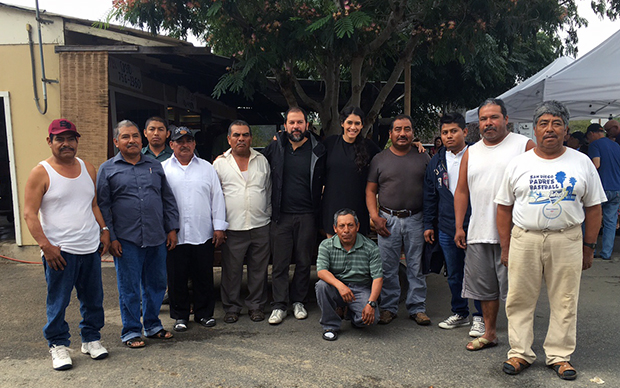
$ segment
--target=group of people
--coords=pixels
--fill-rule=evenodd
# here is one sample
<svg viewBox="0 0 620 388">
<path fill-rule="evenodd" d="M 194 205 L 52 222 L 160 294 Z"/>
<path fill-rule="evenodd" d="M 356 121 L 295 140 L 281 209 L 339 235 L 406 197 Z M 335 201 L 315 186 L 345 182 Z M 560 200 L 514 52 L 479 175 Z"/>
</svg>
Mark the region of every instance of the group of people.
<svg viewBox="0 0 620 388">
<path fill-rule="evenodd" d="M 568 128 L 568 110 L 555 100 L 542 103 L 533 114 L 536 143 L 507 129 L 508 115 L 502 100 L 488 99 L 478 109 L 481 140 L 473 145 L 466 144 L 467 127 L 461 113 L 445 113 L 441 119 L 441 144 L 432 159 L 414 145 L 413 120 L 405 114 L 394 117 L 389 132 L 391 145 L 383 151 L 362 135 L 365 114 L 357 107 L 346 108 L 341 115 L 342 134 L 321 141 L 308 128 L 307 114 L 296 106 L 285 113 L 284 130 L 260 153 L 253 149 L 250 125 L 238 119 L 229 126 L 227 139 L 231 148 L 211 164 L 196 156 L 194 133 L 182 126 L 169 131 L 165 120 L 155 117 L 148 119 L 143 132 L 150 144 L 143 148 L 139 127 L 129 120 L 121 121 L 114 130 L 114 143 L 120 153 L 102 164 L 97 174 L 93 166 L 76 157 L 79 134 L 72 122 L 61 118 L 50 124 L 48 142 L 53 155 L 33 169 L 27 184 L 25 218 L 32 235 L 41 247 L 48 286 L 47 309 L 48 322 L 44 328 L 55 370 L 70 369 L 69 328 L 63 317 L 74 286 L 77 290 L 83 317 L 81 324 L 82 351 L 97 360 L 109 354 L 99 341 L 103 320 L 100 256 L 109 250 L 114 257 L 123 327 L 120 340 L 130 349 L 146 346 L 143 337 L 166 340 L 174 336 L 163 327 L 158 315 L 167 286 L 170 299 L 170 314 L 177 332 L 188 330 L 191 313 L 199 326 L 214 327 L 213 248 L 222 247 L 221 297 L 226 324 L 239 321 L 245 303 L 251 321 L 264 321 L 267 302 L 267 266 L 272 257 L 272 310 L 267 322 L 280 325 L 291 310 L 296 319 L 307 319 L 306 307 L 318 229 L 322 227 L 328 237 L 319 244 L 316 266 L 318 278 L 315 288 L 324 340 L 336 341 L 345 318 L 355 327 L 389 323 L 397 317 L 401 292 L 398 274 L 404 252 L 407 283 L 405 307 L 410 319 L 423 326 L 432 324 L 426 312 L 426 284 L 422 259 L 424 243 L 439 244 L 446 261 L 452 314 L 438 325 L 445 330 L 469 325 L 469 298 L 476 307 L 467 350 L 476 351 L 497 345 L 496 321 L 501 300 L 506 300 L 511 350 L 502 370 L 515 375 L 533 363 L 533 315 L 543 276 L 550 296 L 551 319 L 545 347 L 547 361 L 562 379 L 575 379 L 576 371 L 569 362 L 575 347 L 577 306 L 580 270 L 590 268 L 601 221 L 601 203 L 608 202 L 597 172 L 603 152 L 592 160 L 562 144 Z M 241 279 L 246 262 L 248 296 L 242 300 Z M 371 219 L 377 234 L 377 244 L 368 238 Z M 288 273 L 293 262 L 295 266 L 292 281 Z"/>
</svg>

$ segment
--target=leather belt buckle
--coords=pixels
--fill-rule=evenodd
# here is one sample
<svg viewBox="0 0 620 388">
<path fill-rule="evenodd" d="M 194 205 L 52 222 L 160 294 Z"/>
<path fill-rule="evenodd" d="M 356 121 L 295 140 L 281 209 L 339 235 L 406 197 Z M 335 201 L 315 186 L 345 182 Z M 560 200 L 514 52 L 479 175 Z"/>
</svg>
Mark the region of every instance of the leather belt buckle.
<svg viewBox="0 0 620 388">
<path fill-rule="evenodd" d="M 383 206 L 380 206 L 379 209 L 389 214 L 398 218 L 406 218 L 416 213 L 410 210 L 392 210 L 387 208 Z"/>
</svg>

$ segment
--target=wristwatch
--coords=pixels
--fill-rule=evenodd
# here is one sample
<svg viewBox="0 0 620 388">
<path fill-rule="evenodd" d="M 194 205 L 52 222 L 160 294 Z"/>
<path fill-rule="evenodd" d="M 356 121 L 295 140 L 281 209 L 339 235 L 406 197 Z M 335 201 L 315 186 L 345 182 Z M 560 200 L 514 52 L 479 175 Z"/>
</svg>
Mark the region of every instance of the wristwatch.
<svg viewBox="0 0 620 388">
<path fill-rule="evenodd" d="M 371 306 L 371 307 L 376 309 L 377 305 L 376 301 L 368 301 L 367 304 Z"/>
<path fill-rule="evenodd" d="M 105 231 L 109 231 L 109 227 L 105 226 L 106 227 L 101 228 L 100 233 L 103 233 Z"/>
<path fill-rule="evenodd" d="M 583 244 L 584 246 L 594 249 L 596 248 L 596 243 L 586 243 L 584 240 Z"/>
</svg>

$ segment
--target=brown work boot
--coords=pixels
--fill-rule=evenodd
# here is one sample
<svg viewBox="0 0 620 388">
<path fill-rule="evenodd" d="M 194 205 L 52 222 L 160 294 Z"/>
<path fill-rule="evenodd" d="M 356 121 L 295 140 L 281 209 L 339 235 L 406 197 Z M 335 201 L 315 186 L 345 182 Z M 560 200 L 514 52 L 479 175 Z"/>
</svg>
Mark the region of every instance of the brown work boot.
<svg viewBox="0 0 620 388">
<path fill-rule="evenodd" d="M 425 312 L 417 312 L 419 313 L 412 314 L 410 315 L 410 319 L 414 320 L 417 324 L 423 326 L 427 326 L 431 324 L 431 320 L 430 319 L 426 314 Z"/>
<path fill-rule="evenodd" d="M 382 310 L 381 309 L 378 323 L 381 324 L 388 324 L 397 317 L 397 314 L 387 310 Z"/>
</svg>

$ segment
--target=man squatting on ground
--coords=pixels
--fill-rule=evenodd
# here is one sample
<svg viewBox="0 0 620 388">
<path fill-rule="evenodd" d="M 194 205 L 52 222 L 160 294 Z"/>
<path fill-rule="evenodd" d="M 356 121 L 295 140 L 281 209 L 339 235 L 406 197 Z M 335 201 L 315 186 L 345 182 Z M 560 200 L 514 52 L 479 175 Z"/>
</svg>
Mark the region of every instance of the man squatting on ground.
<svg viewBox="0 0 620 388">
<path fill-rule="evenodd" d="M 187 127 L 174 127 L 170 144 L 174 154 L 162 164 L 167 181 L 174 195 L 179 211 L 179 226 L 177 246 L 168 252 L 166 261 L 170 310 L 170 317 L 176 320 L 173 330 L 181 332 L 187 330 L 192 301 L 193 307 L 194 321 L 205 327 L 213 327 L 217 323 L 213 317 L 216 300 L 213 278 L 214 249 L 220 246 L 226 239 L 225 231 L 228 226 L 226 219 L 226 210 L 220 182 L 213 166 L 206 160 L 196 157 L 194 153 L 196 144 L 193 133 Z M 193 287 L 193 297 L 191 301 L 187 282 L 191 276 Z"/>
<path fill-rule="evenodd" d="M 95 359 L 102 359 L 108 356 L 108 352 L 100 343 L 100 330 L 104 325 L 103 294 L 99 245 L 102 244 L 101 254 L 105 254 L 110 246 L 110 235 L 96 201 L 95 190 L 96 171 L 93 165 L 76 157 L 79 134 L 74 124 L 64 119 L 56 119 L 49 125 L 47 142 L 53 155 L 38 164 L 31 172 L 26 184 L 24 217 L 30 232 L 41 248 L 47 288 L 47 322 L 43 329 L 52 356 L 53 368 L 57 370 L 65 370 L 73 367 L 69 353 L 70 339 L 69 326 L 65 320 L 65 311 L 70 302 L 72 289 L 76 289 L 82 316 L 80 324 L 82 344 L 81 351 Z"/>
<path fill-rule="evenodd" d="M 534 142 L 522 135 L 509 132 L 507 128 L 508 116 L 503 101 L 499 99 L 487 99 L 480 106 L 478 110 L 480 133 L 483 139 L 466 150 L 461 162 L 458 185 L 455 194 L 455 220 L 456 224 L 455 241 L 458 248 L 467 249 L 465 264 L 462 297 L 480 300 L 485 326 L 485 334 L 467 344 L 467 349 L 474 351 L 497 345 L 496 322 L 499 309 L 499 299 L 505 300 L 508 286 L 506 268 L 501 262 L 500 240 L 496 225 L 496 205 L 493 201 L 499 189 L 506 165 L 515 157 L 534 147 Z M 464 229 L 464 219 L 471 200 L 471 215 L 467 235 Z"/>
<path fill-rule="evenodd" d="M 337 340 L 342 320 L 336 311 L 338 307 L 347 307 L 352 326 L 359 328 L 377 323 L 379 316 L 377 301 L 381 292 L 383 281 L 382 265 L 377 245 L 371 240 L 358 233 L 360 225 L 356 213 L 350 209 L 342 209 L 334 214 L 334 220 L 333 227 L 336 235 L 322 241 L 319 247 L 317 262 L 317 273 L 319 280 L 315 286 L 318 306 L 322 309 L 320 323 L 324 329 L 323 339 L 330 341 Z"/>
<path fill-rule="evenodd" d="M 272 183 L 272 256 L 273 264 L 272 273 L 273 309 L 269 320 L 270 324 L 279 324 L 286 317 L 289 300 L 293 302 L 294 316 L 298 319 L 304 319 L 308 317 L 304 305 L 310 285 L 310 274 L 313 250 L 315 246 L 320 214 L 320 204 L 325 166 L 325 148 L 308 128 L 307 115 L 301 108 L 293 107 L 286 112 L 285 118 L 284 131 L 276 135 L 276 139 L 265 148 L 264 154 L 270 164 Z M 289 267 L 294 256 L 295 270 L 291 285 L 289 299 Z"/>
<path fill-rule="evenodd" d="M 442 142 L 444 146 L 434 155 L 426 169 L 424 188 L 424 235 L 425 241 L 432 244 L 437 237 L 444 255 L 448 277 L 448 283 L 451 294 L 451 310 L 453 314 L 439 324 L 439 328 L 448 329 L 469 325 L 469 312 L 468 299 L 462 297 L 463 272 L 465 259 L 465 250 L 457 247 L 454 241 L 455 230 L 454 207 L 454 194 L 457 185 L 461 160 L 468 146 L 465 140 L 467 133 L 465 118 L 458 112 L 444 114 L 440 120 L 441 127 L 440 132 Z M 474 303 L 477 311 L 474 317 L 469 335 L 473 337 L 481 337 L 485 332 L 480 303 L 477 299 Z M 463 229 L 467 229 L 471 210 L 468 206 Z M 439 231 L 435 237 L 435 229 Z"/>
<path fill-rule="evenodd" d="M 393 120 L 389 132 L 392 145 L 375 156 L 371 161 L 366 190 L 366 201 L 370 216 L 378 232 L 378 244 L 381 255 L 384 280 L 380 300 L 380 323 L 387 324 L 397 317 L 398 308 L 401 290 L 398 275 L 402 246 L 406 256 L 408 290 L 406 300 L 406 307 L 410 317 L 419 325 L 430 325 L 431 321 L 425 312 L 426 280 L 422 272 L 422 255 L 424 243 L 423 231 L 424 227 L 422 214 L 424 178 L 426 167 L 430 160 L 428 154 L 419 152 L 412 146 L 413 134 L 412 119 L 406 115 L 398 115 Z M 377 193 L 379 205 L 377 205 Z"/>
<path fill-rule="evenodd" d="M 534 111 L 534 131 L 537 142 L 536 148 L 514 158 L 508 165 L 495 200 L 497 204 L 497 227 L 500 235 L 502 263 L 508 267 L 508 294 L 506 302 L 510 348 L 507 361 L 503 365 L 503 371 L 508 374 L 518 374 L 533 363 L 536 357 L 532 349 L 534 315 L 543 277 L 545 281 L 551 311 L 547 335 L 543 347 L 546 354 L 546 364 L 554 369 L 561 379 L 574 380 L 578 374 L 569 362 L 576 345 L 576 322 L 581 273 L 592 266 L 594 249 L 602 217 L 600 204 L 607 199 L 594 164 L 584 154 L 564 146 L 562 140 L 567 131 L 569 116 L 568 108 L 556 101 L 544 101 Z M 583 238 L 581 225 L 585 221 Z"/>
<path fill-rule="evenodd" d="M 174 195 L 167 182 L 161 162 L 141 154 L 142 139 L 136 124 L 128 120 L 122 120 L 114 130 L 114 143 L 120 152 L 100 166 L 97 183 L 97 200 L 106 224 L 110 229 L 111 246 L 110 251 L 113 256 L 116 270 L 122 323 L 121 339 L 126 346 L 132 348 L 144 347 L 145 343 L 141 338 L 143 328 L 145 336 L 156 339 L 172 339 L 172 334 L 164 329 L 159 318 L 159 314 L 166 287 L 166 249 L 173 250 L 177 243 L 177 231 L 179 227 L 179 215 Z"/>
<path fill-rule="evenodd" d="M 267 302 L 266 283 L 270 252 L 269 234 L 271 211 L 271 179 L 269 163 L 263 155 L 252 148 L 252 133 L 249 125 L 246 121 L 236 120 L 229 125 L 227 140 L 231 148 L 221 157 L 214 161 L 214 167 L 218 174 L 223 190 L 226 207 L 226 218 L 229 224 L 225 242 L 222 246 L 222 260 L 221 293 L 222 303 L 225 313 L 224 320 L 227 324 L 237 322 L 242 309 L 241 290 L 244 260 L 247 255 L 247 273 L 248 295 L 245 301 L 250 319 L 256 323 L 265 319 L 264 308 Z"/>
</svg>

